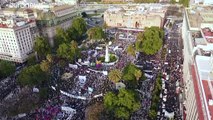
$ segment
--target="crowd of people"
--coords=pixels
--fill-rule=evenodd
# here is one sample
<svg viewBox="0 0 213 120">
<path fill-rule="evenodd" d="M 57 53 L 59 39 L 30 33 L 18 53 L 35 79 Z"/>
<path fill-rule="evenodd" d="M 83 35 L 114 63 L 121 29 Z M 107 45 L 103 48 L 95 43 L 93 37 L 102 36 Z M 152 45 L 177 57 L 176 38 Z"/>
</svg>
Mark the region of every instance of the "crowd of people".
<svg viewBox="0 0 213 120">
<path fill-rule="evenodd" d="M 159 120 L 164 119 L 167 117 L 171 117 L 177 120 L 182 120 L 182 117 L 180 109 L 179 96 L 180 88 L 179 86 L 182 81 L 181 80 L 182 76 L 181 69 L 182 59 L 181 45 L 182 45 L 181 41 L 181 37 L 179 31 L 178 25 L 175 22 L 174 24 L 168 35 L 169 37 L 170 38 L 166 39 L 167 49 L 167 53 L 166 57 L 162 71 L 164 74 L 163 80 L 165 85 L 165 87 L 162 92 L 162 97 L 161 102 L 162 104 L 158 107 L 160 107 L 158 117 Z M 167 115 L 165 113 L 166 111 Z"/>
</svg>

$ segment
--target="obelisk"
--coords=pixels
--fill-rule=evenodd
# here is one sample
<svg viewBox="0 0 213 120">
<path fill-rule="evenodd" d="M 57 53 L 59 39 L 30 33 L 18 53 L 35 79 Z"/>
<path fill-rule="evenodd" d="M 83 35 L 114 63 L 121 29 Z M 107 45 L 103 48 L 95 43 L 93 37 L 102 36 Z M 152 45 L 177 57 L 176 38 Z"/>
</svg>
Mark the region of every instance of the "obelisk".
<svg viewBox="0 0 213 120">
<path fill-rule="evenodd" d="M 109 50 L 108 45 L 106 45 L 105 56 L 105 62 L 109 62 L 110 61 L 109 54 L 109 52 L 108 48 Z"/>
</svg>

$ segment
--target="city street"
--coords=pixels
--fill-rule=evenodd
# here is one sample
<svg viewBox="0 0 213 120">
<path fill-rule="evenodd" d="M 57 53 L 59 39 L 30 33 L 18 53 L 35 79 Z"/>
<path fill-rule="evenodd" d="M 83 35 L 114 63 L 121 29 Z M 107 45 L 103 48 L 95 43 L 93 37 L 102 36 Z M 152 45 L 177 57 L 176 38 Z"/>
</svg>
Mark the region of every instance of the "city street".
<svg viewBox="0 0 213 120">
<path fill-rule="evenodd" d="M 181 76 L 182 53 L 181 42 L 180 27 L 178 27 L 178 23 L 176 22 L 175 21 L 170 31 L 169 32 L 165 42 L 167 47 L 167 52 L 165 61 L 162 61 L 163 65 L 162 71 L 163 75 L 162 82 L 163 80 L 163 89 L 161 95 L 161 105 L 159 106 L 158 119 L 159 120 L 163 120 L 170 117 L 173 118 L 173 116 L 175 120 L 182 120 L 182 117 L 180 109 L 179 100 L 180 88 L 179 86 L 182 75 Z"/>
</svg>

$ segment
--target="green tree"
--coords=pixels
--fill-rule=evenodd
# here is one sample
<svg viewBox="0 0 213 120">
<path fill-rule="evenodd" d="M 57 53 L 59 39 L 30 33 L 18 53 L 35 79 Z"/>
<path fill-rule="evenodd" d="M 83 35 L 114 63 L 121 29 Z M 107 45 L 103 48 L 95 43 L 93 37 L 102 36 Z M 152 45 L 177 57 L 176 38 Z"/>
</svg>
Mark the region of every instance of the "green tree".
<svg viewBox="0 0 213 120">
<path fill-rule="evenodd" d="M 45 57 L 45 56 L 51 52 L 50 46 L 47 40 L 43 37 L 37 37 L 35 41 L 34 48 L 34 49 L 37 53 L 37 54 L 40 59 Z"/>
<path fill-rule="evenodd" d="M 76 58 L 80 56 L 80 48 L 79 50 L 78 45 L 76 41 L 71 41 L 71 43 L 69 44 L 64 44 L 66 43 L 61 44 L 57 50 L 57 55 L 62 58 L 64 58 L 70 61 L 71 62 L 73 62 Z"/>
<path fill-rule="evenodd" d="M 181 5 L 182 3 L 184 7 L 188 7 L 189 5 L 189 0 L 180 0 L 179 2 Z"/>
<path fill-rule="evenodd" d="M 15 71 L 16 68 L 14 63 L 7 61 L 1 60 L 0 63 L 0 79 L 7 77 L 12 74 L 16 72 Z"/>
<path fill-rule="evenodd" d="M 73 27 L 76 31 L 77 36 L 78 34 L 78 39 L 82 37 L 83 35 L 84 34 L 85 34 L 87 30 L 86 25 L 86 23 L 84 19 L 79 17 L 80 18 L 75 18 L 72 23 L 72 29 Z"/>
<path fill-rule="evenodd" d="M 76 58 L 80 56 L 80 49 L 78 47 L 78 43 L 75 41 L 71 41 L 70 46 L 70 59 L 71 61 L 76 60 Z"/>
<path fill-rule="evenodd" d="M 90 28 L 87 32 L 87 33 L 89 37 L 89 39 L 100 40 L 105 38 L 105 34 L 102 28 L 100 27 L 92 27 L 94 28 Z"/>
<path fill-rule="evenodd" d="M 110 71 L 108 77 L 110 78 L 108 79 L 115 83 L 119 82 L 119 79 L 120 81 L 122 77 L 122 73 L 119 69 L 115 69 Z"/>
<path fill-rule="evenodd" d="M 154 110 L 150 110 L 149 112 L 149 116 L 151 120 L 155 120 L 157 116 L 157 112 Z"/>
<path fill-rule="evenodd" d="M 68 43 L 69 41 L 68 37 L 69 39 L 68 33 L 61 28 L 62 27 L 57 27 L 56 30 L 55 41 L 55 45 L 54 43 L 55 48 L 58 48 L 60 44 L 64 43 Z"/>
<path fill-rule="evenodd" d="M 135 112 L 136 111 L 140 108 L 140 103 L 137 99 L 137 96 L 133 91 L 124 89 L 120 89 L 118 94 L 115 94 L 111 92 L 108 92 L 104 97 L 104 104 L 105 108 L 109 111 L 114 112 L 114 116 L 117 118 L 125 119 L 129 119 L 131 113 Z"/>
<path fill-rule="evenodd" d="M 123 79 L 127 85 L 128 88 L 133 88 L 137 87 L 138 81 L 136 80 L 140 80 L 138 79 L 142 78 L 142 73 L 140 69 L 138 68 L 133 64 L 129 63 L 128 65 L 124 67 L 123 74 L 122 79 L 123 77 Z"/>
<path fill-rule="evenodd" d="M 68 42 L 71 42 L 71 40 L 77 40 L 78 38 L 78 34 L 76 34 L 77 32 L 75 28 L 71 27 L 69 27 L 66 32 L 67 32 L 69 38 Z"/>
<path fill-rule="evenodd" d="M 39 64 L 35 64 L 37 65 L 30 66 L 26 68 L 24 68 L 21 72 L 18 77 L 18 83 L 23 86 L 29 85 L 30 86 L 38 85 L 42 85 L 42 83 L 47 81 L 48 79 L 48 77 L 46 73 L 42 71 Z"/>
<path fill-rule="evenodd" d="M 68 44 L 64 43 L 63 42 L 60 46 L 59 44 L 59 48 L 57 50 L 57 55 L 62 58 L 67 58 L 67 60 L 70 52 L 69 51 L 70 48 Z"/>
<path fill-rule="evenodd" d="M 49 63 L 52 64 L 54 60 L 53 56 L 51 54 L 47 54 L 46 58 Z"/>
<path fill-rule="evenodd" d="M 36 58 L 34 54 L 30 56 L 29 56 L 27 60 L 27 65 L 29 66 L 37 64 L 36 63 Z"/>
<path fill-rule="evenodd" d="M 141 70 L 138 69 L 137 71 L 136 69 L 134 74 L 136 78 L 136 80 L 138 80 L 142 77 L 142 73 Z"/>
<path fill-rule="evenodd" d="M 143 52 L 148 55 L 152 55 L 158 52 L 158 50 L 162 47 L 163 39 L 163 34 L 164 34 L 163 30 L 157 27 L 152 27 L 148 28 L 145 28 L 145 30 L 143 34 L 141 33 L 138 35 L 136 43 L 136 50 L 140 52 Z"/>
<path fill-rule="evenodd" d="M 40 65 L 40 67 L 43 72 L 47 72 L 48 73 L 50 69 L 50 62 L 47 60 L 43 60 Z"/>
<path fill-rule="evenodd" d="M 132 44 L 128 46 L 127 49 L 127 54 L 131 55 L 135 57 L 135 49 L 133 45 Z"/>
</svg>

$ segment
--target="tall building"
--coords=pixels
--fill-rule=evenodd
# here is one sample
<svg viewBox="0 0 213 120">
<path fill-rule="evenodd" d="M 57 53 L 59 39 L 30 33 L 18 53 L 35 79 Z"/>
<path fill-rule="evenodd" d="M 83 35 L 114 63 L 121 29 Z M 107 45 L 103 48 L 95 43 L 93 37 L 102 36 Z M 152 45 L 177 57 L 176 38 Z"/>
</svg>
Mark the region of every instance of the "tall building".
<svg viewBox="0 0 213 120">
<path fill-rule="evenodd" d="M 213 67 L 213 56 L 210 55 L 213 53 L 213 6 L 195 5 L 185 9 L 182 30 L 182 36 L 184 44 L 183 55 L 184 55 L 183 74 L 184 83 L 185 87 L 184 98 L 185 99 L 184 104 L 185 109 L 186 120 L 209 120 L 213 119 L 213 102 L 212 104 L 213 96 L 213 79 L 212 75 Z"/>
<path fill-rule="evenodd" d="M 40 30 L 40 34 L 47 37 L 51 46 L 54 46 L 54 38 L 56 34 L 56 28 L 59 27 L 65 30 L 70 27 L 72 22 L 73 18 L 79 15 L 79 8 L 76 6 L 64 5 L 60 5 L 62 6 L 56 6 L 50 9 L 50 11 L 39 13 L 38 17 L 37 18 L 37 23 L 38 27 Z"/>
<path fill-rule="evenodd" d="M 166 7 L 159 4 L 155 4 L 153 5 L 128 5 L 120 7 L 111 7 L 107 10 L 105 11 L 104 16 L 104 20 L 108 26 L 113 27 L 120 27 L 135 28 L 144 29 L 142 28 L 154 26 L 161 27 L 163 26 L 166 12 Z"/>
<path fill-rule="evenodd" d="M 34 16 L 36 20 L 37 25 L 39 30 L 40 35 L 47 37 L 51 46 L 54 46 L 54 37 L 56 34 L 56 29 L 57 27 L 61 27 L 62 29 L 66 29 L 71 26 L 71 25 L 73 18 L 79 15 L 79 8 L 76 6 L 68 5 L 64 4 L 60 5 L 54 5 L 38 4 L 34 3 L 36 4 L 30 8 L 26 7 L 27 8 L 21 8 L 17 7 L 7 8 L 2 9 L 4 15 L 16 15 L 21 16 L 27 18 L 31 16 Z M 31 11 L 30 14 L 25 11 L 26 9 L 30 11 Z"/>
<path fill-rule="evenodd" d="M 17 62 L 25 62 L 28 57 L 30 53 L 32 53 L 33 50 L 34 38 L 36 35 L 36 24 L 35 20 L 31 19 L 27 19 L 22 17 L 12 16 L 4 16 L 0 18 L 0 59 Z"/>
</svg>

